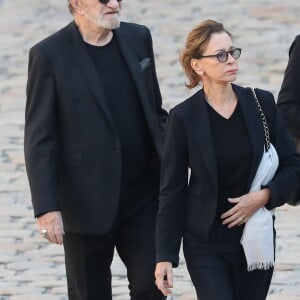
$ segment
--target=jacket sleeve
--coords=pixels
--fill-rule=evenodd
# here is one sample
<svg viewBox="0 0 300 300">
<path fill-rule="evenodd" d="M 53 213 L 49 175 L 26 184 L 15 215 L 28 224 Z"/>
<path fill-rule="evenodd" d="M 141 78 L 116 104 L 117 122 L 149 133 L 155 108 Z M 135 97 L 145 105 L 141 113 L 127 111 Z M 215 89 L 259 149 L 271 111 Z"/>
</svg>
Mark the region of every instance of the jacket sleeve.
<svg viewBox="0 0 300 300">
<path fill-rule="evenodd" d="M 272 209 L 285 203 L 289 195 L 299 187 L 300 183 L 300 155 L 296 151 L 295 143 L 287 128 L 281 113 L 276 106 L 273 96 L 268 92 L 269 97 L 260 97 L 265 100 L 263 102 L 263 109 L 266 115 L 270 132 L 271 143 L 274 145 L 279 157 L 279 167 L 273 178 L 266 186 L 271 189 L 271 197 L 269 203 L 265 206 L 269 209 Z"/>
<path fill-rule="evenodd" d="M 38 47 L 35 47 L 30 50 L 29 57 L 28 77 L 27 86 L 27 98 L 25 114 L 25 123 L 24 146 L 26 168 L 30 186 L 35 217 L 49 211 L 59 210 L 57 191 L 56 148 L 55 150 L 56 138 L 56 131 L 55 80 L 46 58 Z"/>
<path fill-rule="evenodd" d="M 279 94 L 277 103 L 285 118 L 289 129 L 294 137 L 300 137 L 300 35 L 298 35 L 293 42 L 290 48 L 289 53 L 289 60 L 285 71 L 284 76 L 283 82 Z"/>
<path fill-rule="evenodd" d="M 159 210 L 157 218 L 157 245 L 157 262 L 167 261 L 172 262 L 174 267 L 178 266 L 179 260 L 179 253 L 185 220 L 187 196 L 188 176 L 188 155 L 185 132 L 182 124 L 174 111 L 171 111 L 167 126 L 162 158 L 161 187 L 160 193 Z"/>
</svg>

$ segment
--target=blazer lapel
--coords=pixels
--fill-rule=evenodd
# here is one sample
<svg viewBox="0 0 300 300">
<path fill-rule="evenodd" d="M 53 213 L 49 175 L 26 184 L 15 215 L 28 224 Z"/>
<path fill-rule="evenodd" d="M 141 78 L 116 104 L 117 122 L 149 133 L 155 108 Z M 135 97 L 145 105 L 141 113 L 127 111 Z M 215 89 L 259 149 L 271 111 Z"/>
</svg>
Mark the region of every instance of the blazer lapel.
<svg viewBox="0 0 300 300">
<path fill-rule="evenodd" d="M 217 166 L 216 159 L 215 146 L 213 140 L 208 111 L 204 97 L 203 90 L 199 91 L 200 97 L 197 97 L 197 105 L 198 109 L 195 109 L 195 122 L 199 124 L 192 127 L 196 130 L 193 133 L 198 144 L 197 149 L 199 149 L 199 154 L 202 158 L 203 162 L 207 169 L 209 174 L 212 180 L 216 187 L 218 185 L 217 174 Z"/>
<path fill-rule="evenodd" d="M 78 67 L 87 84 L 91 90 L 95 97 L 97 103 L 100 108 L 104 113 L 108 121 L 112 127 L 116 132 L 114 125 L 103 89 L 100 83 L 100 80 L 96 69 L 85 47 L 84 43 L 75 23 L 73 21 L 68 27 L 69 31 L 67 35 L 68 44 L 70 52 L 74 59 L 75 63 Z"/>
<path fill-rule="evenodd" d="M 259 164 L 263 153 L 264 147 L 264 135 L 262 121 L 258 111 L 258 109 L 250 90 L 244 88 L 240 88 L 234 85 L 233 87 L 238 96 L 239 102 L 248 131 L 249 136 L 252 147 L 253 156 L 251 164 L 249 180 L 248 185 L 249 189 L 256 173 L 257 168 Z"/>
<path fill-rule="evenodd" d="M 255 102 L 250 91 L 249 90 L 232 85 L 239 99 L 239 104 L 245 121 L 251 143 L 253 156 L 251 163 L 248 186 L 249 189 L 252 182 L 263 153 L 264 145 L 264 132 L 263 132 L 261 119 Z M 198 109 L 196 113 L 196 125 L 192 127 L 198 130 L 194 132 L 194 136 L 200 138 L 196 138 L 198 144 L 197 149 L 199 149 L 199 153 L 202 158 L 203 162 L 206 166 L 208 172 L 214 183 L 217 187 L 218 182 L 217 175 L 217 167 L 215 150 L 207 107 L 204 98 L 203 89 L 199 93 L 200 97 L 197 97 L 197 105 Z"/>
</svg>

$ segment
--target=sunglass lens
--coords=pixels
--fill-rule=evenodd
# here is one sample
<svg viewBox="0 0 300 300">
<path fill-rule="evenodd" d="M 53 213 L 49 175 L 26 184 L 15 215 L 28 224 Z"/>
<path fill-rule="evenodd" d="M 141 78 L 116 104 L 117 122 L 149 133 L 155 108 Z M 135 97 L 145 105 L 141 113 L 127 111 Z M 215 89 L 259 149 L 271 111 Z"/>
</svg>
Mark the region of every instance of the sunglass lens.
<svg viewBox="0 0 300 300">
<path fill-rule="evenodd" d="M 235 59 L 238 59 L 239 58 L 241 54 L 241 50 L 239 49 L 232 49 L 234 50 L 230 51 L 231 56 Z"/>
<path fill-rule="evenodd" d="M 227 61 L 228 55 L 228 53 L 224 51 L 222 51 L 217 54 L 217 58 L 219 62 L 223 62 Z"/>
</svg>

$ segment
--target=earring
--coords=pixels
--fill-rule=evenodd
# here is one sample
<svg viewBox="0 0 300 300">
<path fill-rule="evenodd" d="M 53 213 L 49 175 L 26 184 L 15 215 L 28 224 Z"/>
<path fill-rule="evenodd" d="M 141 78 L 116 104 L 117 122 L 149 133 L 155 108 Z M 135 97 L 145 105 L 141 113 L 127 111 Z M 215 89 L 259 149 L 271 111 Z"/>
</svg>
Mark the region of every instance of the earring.
<svg viewBox="0 0 300 300">
<path fill-rule="evenodd" d="M 200 72 L 199 70 L 199 74 L 201 77 L 204 73 L 204 71 L 202 69 Z"/>
</svg>

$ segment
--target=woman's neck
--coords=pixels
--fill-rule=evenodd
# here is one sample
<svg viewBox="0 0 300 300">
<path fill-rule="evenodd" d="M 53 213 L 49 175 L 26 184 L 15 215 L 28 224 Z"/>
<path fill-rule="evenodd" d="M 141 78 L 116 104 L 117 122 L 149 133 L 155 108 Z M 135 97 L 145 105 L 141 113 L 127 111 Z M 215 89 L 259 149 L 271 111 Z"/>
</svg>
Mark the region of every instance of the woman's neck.
<svg viewBox="0 0 300 300">
<path fill-rule="evenodd" d="M 205 99 L 211 107 L 212 107 L 218 112 L 222 115 L 226 116 L 230 116 L 234 109 L 237 103 L 237 98 L 230 84 L 229 84 L 225 86 L 204 86 L 204 91 Z"/>
</svg>

